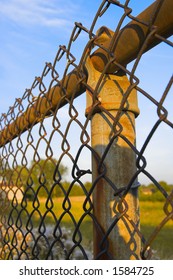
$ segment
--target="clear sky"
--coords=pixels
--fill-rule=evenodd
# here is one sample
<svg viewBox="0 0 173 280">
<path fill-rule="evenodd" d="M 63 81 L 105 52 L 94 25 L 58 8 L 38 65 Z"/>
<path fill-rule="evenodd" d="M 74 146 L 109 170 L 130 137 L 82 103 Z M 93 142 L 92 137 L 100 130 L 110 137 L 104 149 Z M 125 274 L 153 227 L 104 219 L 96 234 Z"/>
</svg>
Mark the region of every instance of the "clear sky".
<svg viewBox="0 0 173 280">
<path fill-rule="evenodd" d="M 80 22 L 85 26 L 89 28 L 97 10 L 102 1 L 98 0 L 89 1 L 83 0 L 7 0 L 9 1 L 0 0 L 0 77 L 0 113 L 7 112 L 8 108 L 14 104 L 15 98 L 22 96 L 26 88 L 30 88 L 35 77 L 40 75 L 45 65 L 45 62 L 52 62 L 60 45 L 67 45 L 75 21 Z M 159 101 L 165 87 L 169 80 L 172 73 L 173 57 L 171 47 L 164 44 L 162 44 L 143 56 L 136 73 L 141 81 L 140 86 L 147 91 Z M 173 133 L 171 128 L 163 124 L 157 131 L 145 153 L 148 163 L 148 170 L 159 180 L 164 180 L 173 184 L 173 150 L 172 146 L 173 140 Z M 141 113 L 137 120 L 137 147 L 141 147 L 144 140 L 150 131 L 157 118 L 157 109 L 152 103 L 148 101 L 139 93 L 139 104 Z M 96 28 L 105 25 L 113 29 L 115 28 L 119 18 L 119 14 L 115 14 L 117 10 L 113 6 L 98 22 Z M 136 15 L 153 2 L 152 0 L 141 1 L 131 0 L 130 5 L 133 9 L 133 15 Z M 170 90 L 169 95 L 164 104 L 169 112 L 169 119 L 173 122 L 173 98 Z M 78 43 L 78 49 L 74 50 L 76 56 L 82 52 L 84 42 L 81 35 L 81 44 Z M 146 178 L 140 177 L 143 184 L 148 182 Z"/>
</svg>

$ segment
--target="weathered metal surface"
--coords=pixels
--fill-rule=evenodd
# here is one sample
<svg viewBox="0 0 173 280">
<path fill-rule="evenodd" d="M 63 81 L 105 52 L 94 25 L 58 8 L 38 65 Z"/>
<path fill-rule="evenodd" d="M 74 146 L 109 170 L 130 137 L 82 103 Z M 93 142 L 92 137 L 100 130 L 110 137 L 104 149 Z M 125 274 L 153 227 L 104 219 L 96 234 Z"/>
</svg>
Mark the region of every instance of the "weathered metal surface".
<svg viewBox="0 0 173 280">
<path fill-rule="evenodd" d="M 124 65 L 125 66 L 134 59 L 136 58 L 142 47 L 143 47 L 142 54 L 155 46 L 163 40 L 158 36 L 164 36 L 162 37 L 167 38 L 173 34 L 173 18 L 172 14 L 173 6 L 173 0 L 163 0 L 161 1 L 156 1 L 140 14 L 137 16 L 137 20 L 133 20 L 118 32 L 114 32 L 106 28 L 108 27 L 102 27 L 98 32 L 98 37 L 95 41 L 100 45 L 109 50 L 108 52 L 103 49 L 96 50 L 92 56 L 92 61 L 95 67 L 98 71 L 102 72 L 106 65 L 109 61 L 111 57 L 110 54 L 111 52 L 115 58 L 115 64 L 114 62 L 110 64 L 106 71 L 108 73 L 112 73 L 118 70 L 120 66 Z M 127 8 L 127 14 L 129 14 L 129 10 Z M 146 39 L 148 35 L 148 39 Z"/>
<path fill-rule="evenodd" d="M 127 140 L 135 147 L 135 118 L 139 113 L 136 90 L 132 88 L 126 76 L 118 76 L 109 74 L 105 74 L 102 78 L 102 82 L 98 87 L 98 82 L 102 74 L 95 69 L 90 58 L 88 58 L 86 65 L 88 73 L 88 78 L 87 83 L 92 90 L 87 90 L 87 106 L 86 113 L 91 115 L 91 143 L 92 147 L 97 153 L 97 160 L 93 155 L 92 160 L 93 183 L 95 187 L 93 195 L 94 214 L 101 228 L 100 233 L 94 226 L 94 257 L 106 258 L 119 259 L 140 259 L 141 241 L 137 231 L 139 228 L 139 204 L 136 186 L 134 187 L 136 180 L 132 181 L 133 174 L 136 174 L 136 157 L 134 152 L 125 140 Z M 129 191 L 124 197 L 120 190 L 128 187 L 130 181 Z M 124 103 L 123 110 L 120 109 L 124 98 Z M 120 195 L 115 196 L 116 191 L 120 191 Z M 96 90 L 97 95 L 93 95 Z M 121 114 L 118 115 L 119 109 Z"/>
<path fill-rule="evenodd" d="M 101 111 L 102 107 L 109 111 L 114 110 L 118 110 L 123 109 L 123 111 L 128 111 L 133 112 L 136 117 L 137 117 L 139 113 L 139 109 L 137 105 L 137 94 L 136 90 L 132 90 L 134 86 L 130 84 L 125 74 L 118 76 L 111 74 L 107 74 L 105 75 L 95 69 L 95 65 L 94 65 L 92 60 L 89 56 L 86 60 L 86 67 L 88 75 L 87 83 L 93 90 L 90 94 L 88 89 L 87 92 L 87 97 L 86 116 L 92 111 L 94 107 L 94 111 Z M 96 102 L 97 106 L 94 106 Z M 93 93 L 94 90 L 94 95 Z"/>
<path fill-rule="evenodd" d="M 93 197 L 94 210 L 94 214 L 101 228 L 101 234 L 96 227 L 94 233 L 94 253 L 95 257 L 103 258 L 122 259 L 140 259 L 141 241 L 137 231 L 139 228 L 139 211 L 138 192 L 137 188 L 133 188 L 124 196 L 115 196 L 116 190 L 113 186 L 111 189 L 110 185 L 114 186 L 121 192 L 121 188 L 127 187 L 136 171 L 135 158 L 135 154 L 123 140 L 122 142 L 120 136 L 124 136 L 129 140 L 135 140 L 134 136 L 134 115 L 131 113 L 123 113 L 120 120 L 123 130 L 119 137 L 112 142 L 112 137 L 110 136 L 114 127 L 112 120 L 105 113 L 96 113 L 92 118 L 92 123 L 91 128 L 92 146 L 98 154 L 100 162 L 93 157 L 93 162 L 92 166 L 93 174 L 93 184 L 96 184 Z M 114 119 L 116 116 L 116 111 L 112 111 L 111 114 Z M 103 158 L 109 145 L 109 151 L 103 161 Z M 101 174 L 102 178 L 98 179 Z M 132 182 L 131 188 L 134 182 Z"/>
</svg>

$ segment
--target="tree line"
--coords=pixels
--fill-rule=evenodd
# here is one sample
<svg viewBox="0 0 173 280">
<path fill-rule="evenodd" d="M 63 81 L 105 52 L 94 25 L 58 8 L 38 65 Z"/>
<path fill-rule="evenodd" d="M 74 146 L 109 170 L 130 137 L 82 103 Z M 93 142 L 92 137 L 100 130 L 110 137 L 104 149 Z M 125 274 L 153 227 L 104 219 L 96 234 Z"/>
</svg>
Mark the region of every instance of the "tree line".
<svg viewBox="0 0 173 280">
<path fill-rule="evenodd" d="M 139 196 L 140 200 L 145 201 L 165 201 L 165 195 L 169 195 L 171 200 L 172 198 L 173 200 L 173 184 L 168 184 L 168 183 L 164 181 L 160 181 L 159 180 L 158 185 L 151 183 L 147 185 L 141 185 L 139 188 Z M 164 192 L 161 191 L 164 190 Z"/>
<path fill-rule="evenodd" d="M 69 182 L 65 179 L 68 172 L 68 168 L 61 163 L 59 164 L 55 158 L 50 159 L 41 159 L 37 162 L 31 160 L 29 167 L 20 165 L 12 168 L 5 166 L 5 162 L 0 161 L 0 177 L 1 185 L 7 185 L 11 187 L 16 186 L 22 190 L 26 198 L 32 200 L 35 195 L 39 197 L 47 197 L 49 194 L 53 197 L 60 197 L 65 195 L 68 193 L 72 196 L 79 196 L 86 195 L 86 192 L 88 192 L 92 184 L 89 182 L 82 184 L 77 183 L 75 179 L 71 182 Z"/>
<path fill-rule="evenodd" d="M 21 188 L 27 198 L 32 200 L 35 195 L 42 197 L 46 197 L 49 195 L 58 197 L 65 196 L 67 193 L 71 196 L 79 196 L 86 195 L 90 190 L 92 186 L 91 182 L 86 182 L 83 184 L 78 182 L 74 179 L 72 182 L 68 182 L 65 178 L 68 173 L 68 168 L 61 163 L 59 164 L 55 157 L 50 159 L 41 159 L 37 162 L 33 161 L 32 160 L 29 167 L 19 165 L 12 168 L 5 166 L 5 163 L 0 159 L 0 178 L 1 184 L 6 184 L 9 186 L 16 186 Z M 141 185 L 139 188 L 139 196 L 140 200 L 160 201 L 164 201 L 165 197 L 163 193 L 159 190 L 160 186 L 162 188 L 166 191 L 169 196 L 173 190 L 173 185 L 168 184 L 164 181 L 158 181 L 159 187 L 152 183 L 148 185 Z"/>
</svg>

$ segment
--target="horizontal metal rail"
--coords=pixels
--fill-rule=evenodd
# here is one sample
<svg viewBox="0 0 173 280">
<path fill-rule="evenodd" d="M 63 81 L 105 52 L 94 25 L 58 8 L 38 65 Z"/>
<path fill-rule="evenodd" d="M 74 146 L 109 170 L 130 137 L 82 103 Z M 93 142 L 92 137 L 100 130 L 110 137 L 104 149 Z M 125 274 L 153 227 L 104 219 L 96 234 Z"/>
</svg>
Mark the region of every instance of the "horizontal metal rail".
<svg viewBox="0 0 173 280">
<path fill-rule="evenodd" d="M 106 73 L 113 73 L 119 69 L 119 65 L 124 66 L 136 58 L 142 46 L 142 54 L 155 46 L 161 41 L 162 37 L 167 38 L 173 34 L 173 19 L 172 15 L 173 7 L 173 0 L 164 0 L 157 2 L 155 2 L 133 20 L 133 17 L 130 15 L 130 11 L 127 10 L 127 14 L 132 20 L 123 28 L 119 31 L 112 32 L 105 27 L 100 28 L 96 36 L 89 41 L 99 47 L 91 56 L 91 59 L 95 69 L 101 72 L 106 69 Z M 71 98 L 75 98 L 85 92 L 87 81 L 87 74 L 84 76 L 80 75 L 81 71 L 81 64 L 79 67 L 67 75 L 55 86 L 49 89 L 43 96 L 39 96 L 35 102 L 29 107 L 11 123 L 6 126 L 0 133 L 0 147 L 7 143 L 16 137 L 16 136 L 25 131 L 40 121 L 41 118 L 47 115 L 51 115 L 51 112 L 55 110 L 56 107 L 59 103 L 59 108 L 65 105 Z M 114 58 L 110 64 L 111 54 L 113 54 Z M 65 88 L 66 95 L 62 92 Z M 145 40 L 147 36 L 149 36 L 148 40 Z M 86 65 L 82 65 L 83 68 Z"/>
</svg>

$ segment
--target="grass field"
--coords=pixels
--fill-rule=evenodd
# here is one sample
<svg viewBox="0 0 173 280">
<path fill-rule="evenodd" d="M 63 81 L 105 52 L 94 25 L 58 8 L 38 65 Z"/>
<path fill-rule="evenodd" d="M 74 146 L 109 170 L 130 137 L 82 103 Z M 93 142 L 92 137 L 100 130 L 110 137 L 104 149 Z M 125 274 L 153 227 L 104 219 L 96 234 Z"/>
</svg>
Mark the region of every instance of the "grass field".
<svg viewBox="0 0 173 280">
<path fill-rule="evenodd" d="M 166 216 L 166 215 L 163 210 L 164 203 L 162 202 L 141 201 L 140 205 L 141 219 L 141 230 L 144 235 L 145 238 L 147 239 L 155 229 L 163 220 Z M 152 248 L 156 251 L 156 256 L 154 257 L 161 259 L 173 259 L 173 220 L 169 220 L 160 231 L 156 237 L 152 244 Z"/>
<path fill-rule="evenodd" d="M 56 222 L 54 215 L 58 218 L 60 225 L 65 227 L 71 229 L 71 233 L 75 231 L 75 221 L 78 222 L 80 221 L 79 226 L 80 231 L 82 235 L 82 244 L 84 248 L 92 248 L 92 219 L 83 209 L 83 204 L 85 197 L 70 197 L 70 202 L 63 203 L 63 198 L 54 199 L 54 204 L 45 206 L 45 199 L 40 199 L 40 205 L 35 205 L 35 211 L 33 211 L 33 203 L 29 201 L 27 208 L 28 214 L 32 215 L 32 220 L 36 225 L 41 220 L 43 215 L 45 224 L 55 224 Z M 144 236 L 146 240 L 150 237 L 153 232 L 166 216 L 163 210 L 164 203 L 162 202 L 140 201 L 141 231 Z M 154 259 L 173 259 L 173 220 L 169 220 L 160 231 L 157 235 L 155 239 L 152 243 L 152 248 L 154 251 Z M 26 219 L 26 213 L 27 212 L 23 211 L 23 215 L 21 211 L 21 216 L 22 220 Z M 75 240 L 81 237 L 76 233 Z M 86 205 L 86 208 L 89 209 L 89 205 Z M 49 209 L 48 211 L 47 206 Z"/>
</svg>

